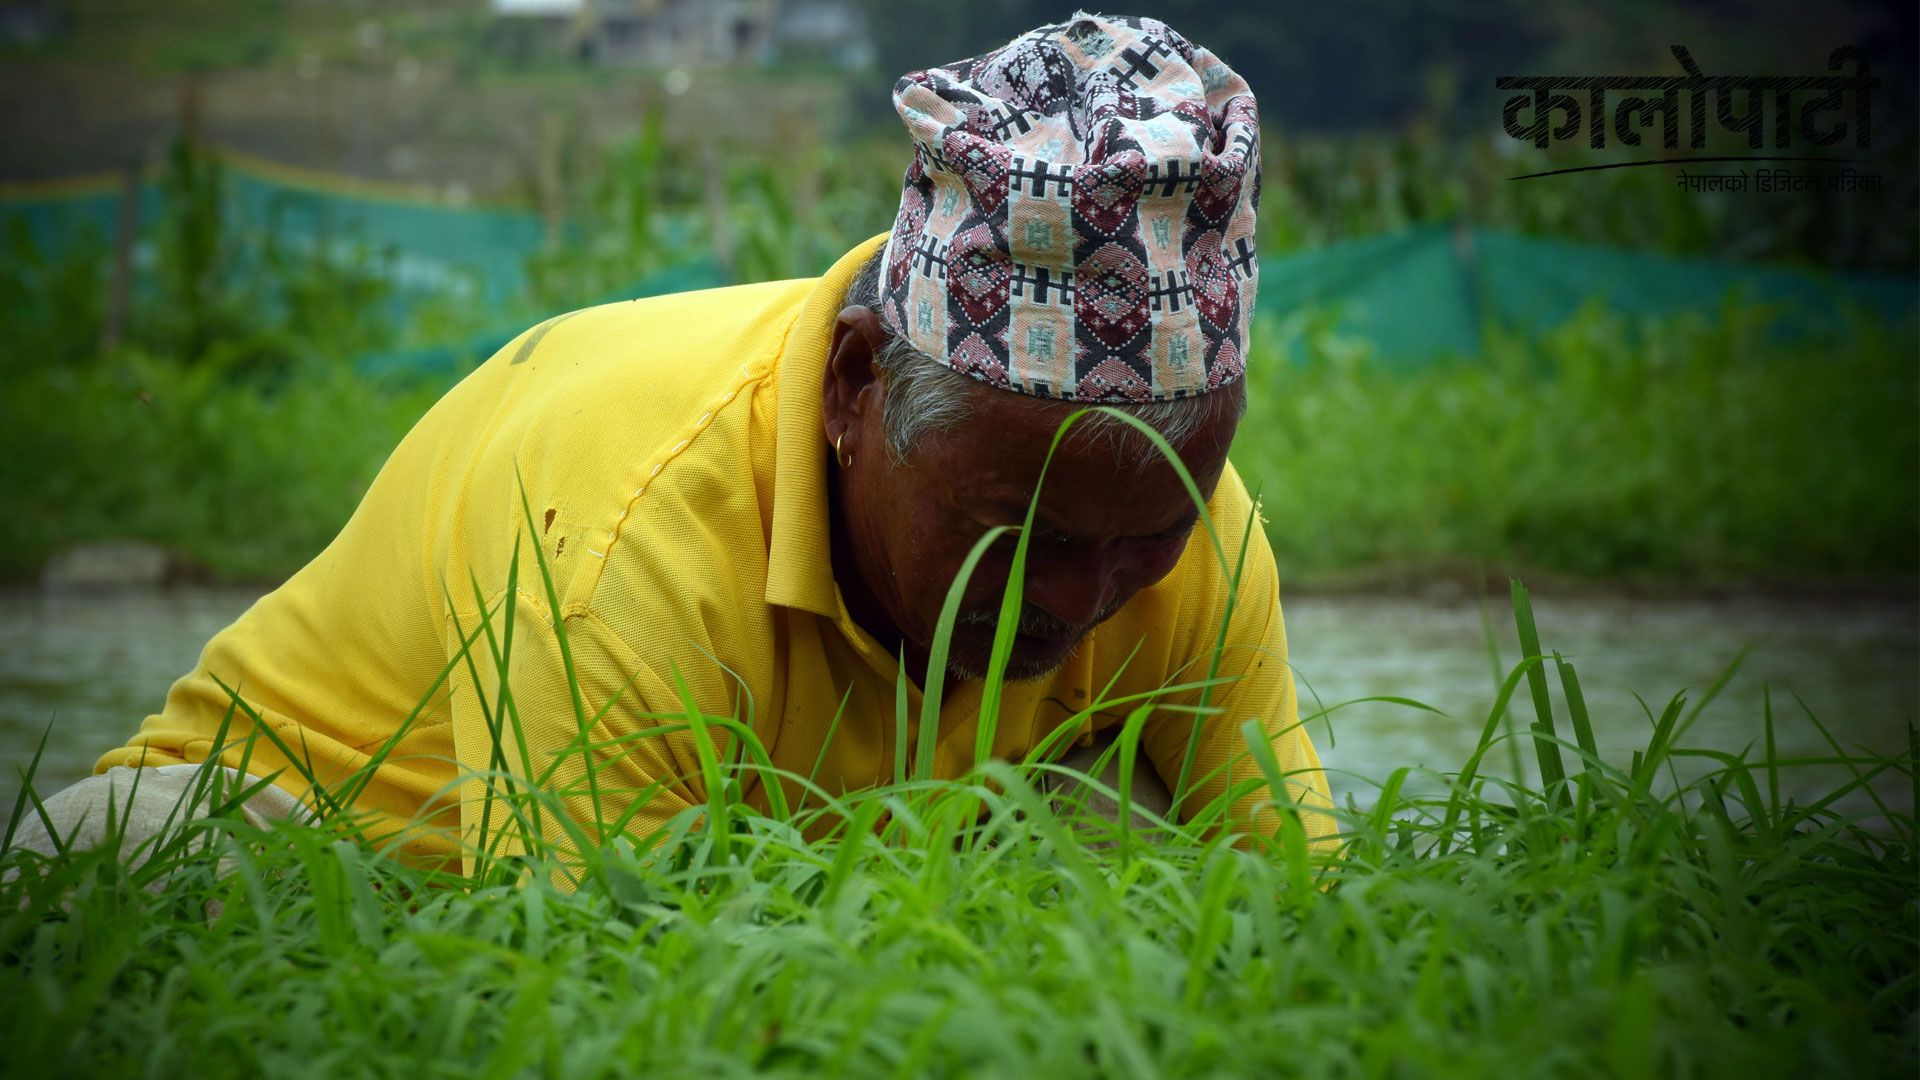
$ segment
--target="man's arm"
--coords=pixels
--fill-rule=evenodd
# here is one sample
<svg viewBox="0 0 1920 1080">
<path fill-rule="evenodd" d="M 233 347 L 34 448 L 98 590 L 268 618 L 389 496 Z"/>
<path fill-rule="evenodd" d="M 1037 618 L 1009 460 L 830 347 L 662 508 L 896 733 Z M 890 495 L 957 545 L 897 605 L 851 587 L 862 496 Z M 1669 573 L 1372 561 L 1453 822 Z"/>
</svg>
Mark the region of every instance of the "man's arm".
<svg viewBox="0 0 1920 1080">
<path fill-rule="evenodd" d="M 438 401 L 393 450 L 343 529 L 314 559 L 209 640 L 193 670 L 173 685 L 160 712 L 147 718 L 126 745 L 102 755 L 94 770 L 196 764 L 211 758 L 257 776 L 277 774 L 275 784 L 313 808 L 323 805 L 309 793 L 314 783 L 333 791 L 350 783 L 360 790 L 352 809 L 368 815 L 368 836 L 379 841 L 428 814 L 437 828 L 451 824 L 450 805 L 438 801 L 456 774 L 451 689 L 469 676 L 465 658 L 447 638 L 446 591 L 469 587 L 464 566 L 448 580 L 442 548 L 460 529 L 462 480 L 476 443 L 487 438 L 501 392 L 496 376 L 525 334 Z M 454 852 L 454 837 L 413 831 L 404 838 L 409 854 L 434 862 Z"/>
<path fill-rule="evenodd" d="M 256 778 L 221 765 L 203 767 L 221 774 L 218 778 L 204 774 L 202 765 L 174 764 L 137 769 L 121 765 L 84 779 L 45 798 L 38 809 L 28 806 L 16 828 L 15 846 L 47 856 L 99 847 L 109 839 L 109 825 L 130 868 L 138 867 L 172 833 L 218 808 L 212 796 L 216 790 L 229 797 L 258 783 Z M 312 816 L 289 791 L 269 784 L 240 804 L 241 817 L 249 824 L 261 828 L 278 819 L 307 820 Z"/>
</svg>

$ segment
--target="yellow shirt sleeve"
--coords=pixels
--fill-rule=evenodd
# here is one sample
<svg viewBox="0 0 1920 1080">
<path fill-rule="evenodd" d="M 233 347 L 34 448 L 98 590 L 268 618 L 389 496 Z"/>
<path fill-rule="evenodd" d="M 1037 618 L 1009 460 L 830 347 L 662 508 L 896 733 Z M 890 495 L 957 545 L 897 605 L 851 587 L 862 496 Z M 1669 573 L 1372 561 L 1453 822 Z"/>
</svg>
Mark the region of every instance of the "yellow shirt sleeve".
<svg viewBox="0 0 1920 1080">
<path fill-rule="evenodd" d="M 473 413 L 488 406 L 486 379 L 471 377 L 443 398 L 414 426 L 384 464 L 346 525 L 319 555 L 207 642 L 193 670 L 174 683 L 160 712 L 148 717 L 127 745 L 102 755 L 94 768 L 204 762 L 209 759 L 274 782 L 318 810 L 325 807 L 308 778 L 332 792 L 358 788 L 352 809 L 367 816 L 368 837 L 383 842 L 404 829 L 406 850 L 431 861 L 455 851 L 452 787 L 457 771 L 450 690 L 469 677 L 445 646 L 443 575 L 433 569 L 436 527 L 458 493 L 461 455 L 474 436 Z"/>
</svg>

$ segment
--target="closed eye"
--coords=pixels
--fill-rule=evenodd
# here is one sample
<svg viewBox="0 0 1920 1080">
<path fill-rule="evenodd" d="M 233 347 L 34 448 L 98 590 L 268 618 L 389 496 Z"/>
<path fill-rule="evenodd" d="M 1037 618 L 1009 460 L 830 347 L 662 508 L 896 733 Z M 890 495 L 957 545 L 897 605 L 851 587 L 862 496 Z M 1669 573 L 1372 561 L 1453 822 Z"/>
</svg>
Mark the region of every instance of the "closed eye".
<svg viewBox="0 0 1920 1080">
<path fill-rule="evenodd" d="M 1183 540 L 1197 524 L 1197 516 L 1184 520 L 1156 533 L 1136 535 L 1127 539 L 1140 543 L 1162 543 Z M 1037 522 L 1033 530 L 1033 540 L 1051 545 L 1072 546 L 1082 542 L 1081 538 Z M 1019 526 L 1017 521 L 1012 525 Z"/>
<path fill-rule="evenodd" d="M 1190 533 L 1197 523 L 1197 517 L 1185 519 L 1162 531 L 1143 537 L 1147 541 L 1152 542 L 1169 541 L 1183 538 Z"/>
</svg>

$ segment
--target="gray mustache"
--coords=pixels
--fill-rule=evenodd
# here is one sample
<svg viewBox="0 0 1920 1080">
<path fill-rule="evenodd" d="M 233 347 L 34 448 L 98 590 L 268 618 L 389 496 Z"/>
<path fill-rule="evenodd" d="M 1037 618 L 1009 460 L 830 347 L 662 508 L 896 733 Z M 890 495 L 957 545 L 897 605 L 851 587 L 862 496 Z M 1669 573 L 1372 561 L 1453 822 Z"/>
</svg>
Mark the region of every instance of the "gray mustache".
<svg viewBox="0 0 1920 1080">
<path fill-rule="evenodd" d="M 1027 602 L 1021 609 L 1018 627 L 1019 631 L 1030 635 L 1057 639 L 1066 637 L 1080 629 L 1058 619 L 1036 605 Z M 964 612 L 957 617 L 958 624 L 973 626 L 996 627 L 1000 614 L 995 610 L 987 611 Z"/>
<path fill-rule="evenodd" d="M 1055 639 L 1069 638 L 1078 639 L 1093 625 L 1097 625 L 1113 615 L 1121 605 L 1114 604 L 1102 610 L 1088 627 L 1082 627 L 1059 620 L 1044 609 L 1031 603 L 1024 603 L 1021 609 L 1018 630 L 1029 635 Z M 998 624 L 998 610 L 962 612 L 956 620 L 959 625 L 994 627 Z"/>
</svg>

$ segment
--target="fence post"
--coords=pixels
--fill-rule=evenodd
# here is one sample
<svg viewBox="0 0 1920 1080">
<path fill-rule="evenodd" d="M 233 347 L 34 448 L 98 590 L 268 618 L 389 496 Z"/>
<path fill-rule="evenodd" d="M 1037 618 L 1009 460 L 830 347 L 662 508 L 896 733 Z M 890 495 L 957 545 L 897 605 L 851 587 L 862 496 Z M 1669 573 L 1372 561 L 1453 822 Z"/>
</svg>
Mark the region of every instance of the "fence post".
<svg viewBox="0 0 1920 1080">
<path fill-rule="evenodd" d="M 114 263 L 107 308 L 104 321 L 101 347 L 103 353 L 111 353 L 121 342 L 126 326 L 131 289 L 132 251 L 137 239 L 140 196 L 141 170 L 136 163 L 128 163 L 123 170 L 123 181 L 114 244 Z"/>
<path fill-rule="evenodd" d="M 1468 313 L 1476 357 L 1484 354 L 1486 306 L 1482 294 L 1483 285 L 1473 230 L 1464 216 L 1456 216 L 1451 222 L 1451 238 Z"/>
<path fill-rule="evenodd" d="M 728 224 L 725 165 L 710 142 L 702 146 L 702 172 L 706 205 L 710 222 L 712 251 L 724 277 L 731 282 L 733 278 L 734 266 L 732 245 Z"/>
<path fill-rule="evenodd" d="M 545 228 L 546 247 L 550 251 L 558 250 L 562 244 L 565 213 L 564 138 L 562 119 L 553 112 L 545 112 L 540 117 L 537 137 L 536 162 L 538 195 Z"/>
</svg>

